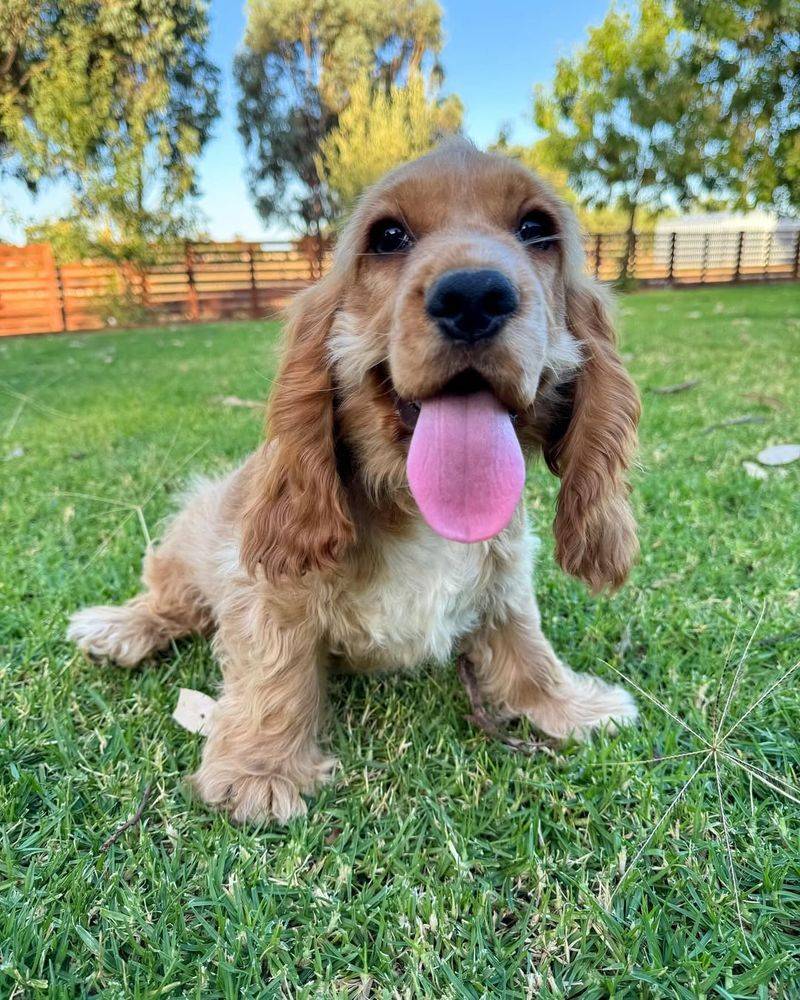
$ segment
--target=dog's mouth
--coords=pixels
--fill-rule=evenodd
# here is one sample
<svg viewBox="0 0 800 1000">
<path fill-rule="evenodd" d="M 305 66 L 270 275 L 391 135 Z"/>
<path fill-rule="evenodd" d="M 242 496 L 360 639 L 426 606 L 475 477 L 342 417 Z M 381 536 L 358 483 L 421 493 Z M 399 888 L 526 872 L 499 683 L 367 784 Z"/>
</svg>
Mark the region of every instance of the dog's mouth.
<svg viewBox="0 0 800 1000">
<path fill-rule="evenodd" d="M 415 429 L 421 410 L 421 406 L 419 402 L 415 400 L 408 400 L 402 399 L 395 394 L 394 405 L 402 427 L 404 431 L 411 435 Z"/>
<path fill-rule="evenodd" d="M 443 396 L 467 396 L 487 391 L 499 399 L 497 392 L 483 376 L 473 369 L 467 369 L 450 380 L 435 394 L 423 398 L 409 399 L 403 398 L 397 393 L 387 369 L 381 369 L 381 383 L 387 386 L 403 431 L 410 436 L 415 429 L 423 404 L 426 400 Z M 516 421 L 517 415 L 516 410 L 507 408 L 512 421 Z"/>
<path fill-rule="evenodd" d="M 466 543 L 482 541 L 495 536 L 507 526 L 520 500 L 525 478 L 524 460 L 513 424 L 513 414 L 499 398 L 485 379 L 473 370 L 466 370 L 451 380 L 437 393 L 418 400 L 405 400 L 395 394 L 395 408 L 402 426 L 411 436 L 407 462 L 407 474 L 410 488 L 424 518 L 435 531 L 446 538 Z"/>
</svg>

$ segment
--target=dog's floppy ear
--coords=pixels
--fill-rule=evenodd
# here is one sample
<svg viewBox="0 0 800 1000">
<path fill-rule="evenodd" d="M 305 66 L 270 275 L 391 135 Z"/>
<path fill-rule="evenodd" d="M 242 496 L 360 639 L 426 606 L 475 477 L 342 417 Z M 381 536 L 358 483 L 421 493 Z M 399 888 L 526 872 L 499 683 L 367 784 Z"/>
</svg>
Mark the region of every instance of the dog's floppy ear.
<svg viewBox="0 0 800 1000">
<path fill-rule="evenodd" d="M 332 568 L 355 537 L 346 494 L 337 468 L 334 411 L 334 390 L 327 351 L 328 332 L 340 300 L 340 279 L 333 272 L 296 297 L 290 308 L 283 361 L 271 395 L 267 417 L 267 441 L 252 459 L 247 485 L 241 554 L 242 562 L 253 575 L 260 565 L 268 579 L 300 575 L 310 570 Z"/>
<path fill-rule="evenodd" d="M 618 355 L 608 301 L 599 286 L 588 278 L 579 278 L 566 291 L 567 326 L 580 343 L 585 361 L 572 382 L 565 389 L 565 408 L 545 432 L 543 448 L 548 467 L 562 479 L 554 525 L 557 559 L 565 571 L 584 580 L 593 591 L 621 586 L 638 551 L 635 522 L 629 504 L 626 474 L 635 452 L 640 405 L 638 394 Z"/>
</svg>

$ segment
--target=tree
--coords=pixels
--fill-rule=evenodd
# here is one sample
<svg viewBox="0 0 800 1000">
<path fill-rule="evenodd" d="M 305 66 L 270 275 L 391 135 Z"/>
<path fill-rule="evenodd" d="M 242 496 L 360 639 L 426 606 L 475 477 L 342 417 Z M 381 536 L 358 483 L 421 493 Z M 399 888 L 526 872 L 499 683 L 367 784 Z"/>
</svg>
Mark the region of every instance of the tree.
<svg viewBox="0 0 800 1000">
<path fill-rule="evenodd" d="M 352 89 L 365 74 L 374 88 L 386 90 L 419 71 L 438 79 L 442 74 L 434 59 L 441 47 L 441 9 L 437 0 L 266 0 L 249 0 L 245 47 L 236 60 L 235 73 L 240 87 L 239 126 L 249 158 L 249 184 L 258 210 L 265 220 L 280 219 L 318 240 L 337 213 L 337 202 L 318 171 L 318 148 L 349 104 Z"/>
<path fill-rule="evenodd" d="M 404 85 L 393 84 L 389 90 L 374 87 L 369 77 L 364 76 L 351 88 L 349 104 L 339 117 L 337 124 L 322 141 L 316 164 L 318 173 L 343 209 L 349 209 L 363 190 L 394 166 L 430 151 L 444 136 L 458 132 L 463 112 L 461 102 L 454 95 L 439 101 L 426 92 L 425 82 L 419 73 L 414 73 Z"/>
<path fill-rule="evenodd" d="M 684 57 L 688 72 L 696 77 L 703 106 L 714 108 L 721 124 L 714 147 L 707 159 L 706 178 L 717 194 L 742 207 L 771 203 L 782 212 L 800 210 L 800 0 L 679 0 L 679 7 L 692 38 Z"/>
<path fill-rule="evenodd" d="M 14 69 L 0 86 L 0 138 L 17 174 L 33 186 L 46 177 L 65 176 L 76 192 L 76 212 L 106 232 L 130 257 L 144 253 L 149 242 L 179 236 L 191 222 L 191 203 L 196 191 L 195 163 L 208 137 L 217 112 L 218 72 L 204 54 L 209 28 L 203 0 L 117 0 L 114 4 L 87 0 L 27 0 L 15 14 L 16 0 L 2 13 L 12 33 L 3 39 L 4 62 Z"/>
<path fill-rule="evenodd" d="M 28 0 L 6 0 L 0 8 L 0 175 L 9 174 L 17 176 L 31 188 L 34 178 L 25 175 L 18 160 L 14 160 L 14 153 L 5 123 L 3 108 L 11 99 L 25 107 L 28 94 L 31 69 L 29 54 L 22 41 L 34 32 L 39 11 L 36 5 Z"/>
<path fill-rule="evenodd" d="M 571 185 L 590 208 L 616 207 L 624 211 L 629 239 L 628 266 L 637 211 L 645 204 L 657 211 L 670 205 L 671 199 L 695 197 L 702 186 L 701 141 L 704 119 L 697 115 L 691 130 L 686 126 L 688 111 L 696 97 L 697 84 L 682 59 L 685 43 L 680 20 L 674 10 L 660 0 L 639 0 L 635 18 L 626 10 L 612 9 L 600 26 L 590 29 L 587 43 L 572 56 L 558 61 L 552 89 L 537 88 L 534 103 L 535 122 L 544 133 L 539 152 L 548 163 L 565 171 Z M 684 123 L 684 142 L 680 150 L 675 146 L 677 123 Z"/>
</svg>

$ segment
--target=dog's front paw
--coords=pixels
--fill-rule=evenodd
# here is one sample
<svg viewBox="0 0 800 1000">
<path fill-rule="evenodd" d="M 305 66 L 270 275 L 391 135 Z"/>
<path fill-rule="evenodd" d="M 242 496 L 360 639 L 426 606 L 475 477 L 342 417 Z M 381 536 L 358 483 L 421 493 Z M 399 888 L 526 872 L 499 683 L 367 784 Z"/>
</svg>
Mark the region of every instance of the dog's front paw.
<svg viewBox="0 0 800 1000">
<path fill-rule="evenodd" d="M 291 775 L 277 771 L 255 775 L 240 772 L 228 763 L 212 761 L 203 763 L 190 780 L 193 787 L 204 801 L 213 808 L 226 811 L 234 822 L 263 824 L 274 821 L 282 824 L 307 813 L 307 805 L 302 795 L 313 793 L 319 785 L 330 779 L 336 762 L 330 758 L 321 758 L 314 762 L 313 773 L 304 772 Z"/>
<path fill-rule="evenodd" d="M 614 732 L 618 727 L 634 723 L 638 717 L 638 712 L 634 699 L 623 687 L 609 684 L 591 675 L 577 673 L 564 667 L 566 674 L 562 682 L 554 691 L 542 695 L 525 713 L 538 729 L 550 736 L 562 739 L 571 738 L 581 740 L 588 739 L 593 731 L 601 728 L 607 732 Z"/>
<path fill-rule="evenodd" d="M 307 812 L 307 806 L 295 783 L 281 775 L 275 774 L 260 776 L 248 775 L 230 779 L 208 773 L 202 769 L 191 778 L 193 786 L 203 800 L 213 808 L 227 812 L 235 823 L 266 823 L 273 820 L 284 823 Z"/>
</svg>

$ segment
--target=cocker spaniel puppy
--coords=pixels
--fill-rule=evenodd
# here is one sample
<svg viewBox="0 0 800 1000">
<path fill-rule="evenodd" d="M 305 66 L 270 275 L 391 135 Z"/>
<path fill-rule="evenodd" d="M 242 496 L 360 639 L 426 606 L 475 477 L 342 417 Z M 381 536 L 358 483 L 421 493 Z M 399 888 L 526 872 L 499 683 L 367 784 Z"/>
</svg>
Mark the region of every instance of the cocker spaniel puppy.
<svg viewBox="0 0 800 1000">
<path fill-rule="evenodd" d="M 525 457 L 540 452 L 561 482 L 554 525 L 558 562 L 594 590 L 621 585 L 638 550 L 625 476 L 635 445 L 640 403 L 619 359 L 605 295 L 585 274 L 578 228 L 573 215 L 545 184 L 516 163 L 458 141 L 393 171 L 364 196 L 338 242 L 331 270 L 320 282 L 297 296 L 291 310 L 282 365 L 269 405 L 266 443 L 228 476 L 195 486 L 159 544 L 144 557 L 144 592 L 121 606 L 87 608 L 73 616 L 68 634 L 87 654 L 131 667 L 188 632 L 211 633 L 224 682 L 193 784 L 206 803 L 228 810 L 235 820 L 286 820 L 306 811 L 303 798 L 330 776 L 334 761 L 320 746 L 327 670 L 336 665 L 358 670 L 407 668 L 429 659 L 446 661 L 456 652 L 469 657 L 486 699 L 507 715 L 528 717 L 539 730 L 554 737 L 583 736 L 598 725 L 635 718 L 635 704 L 624 690 L 572 671 L 557 657 L 543 633 L 532 587 L 533 545 L 522 497 Z"/>
</svg>

